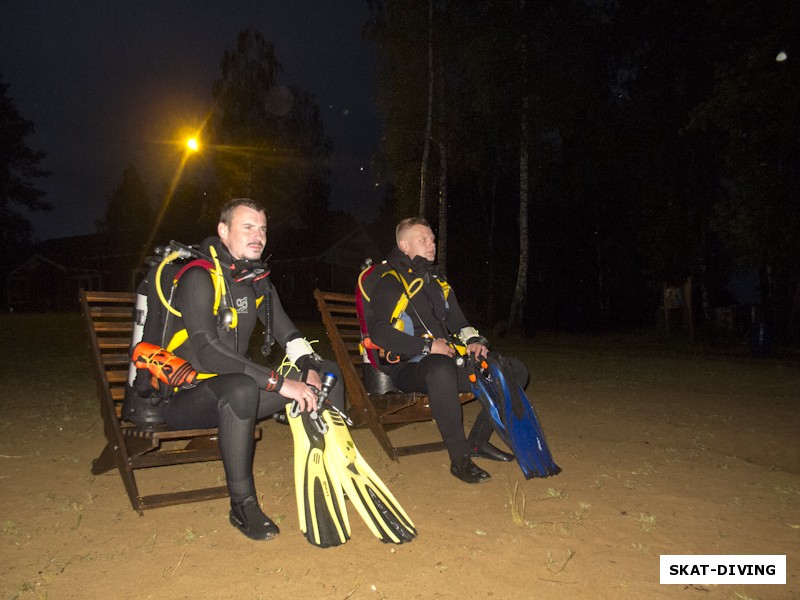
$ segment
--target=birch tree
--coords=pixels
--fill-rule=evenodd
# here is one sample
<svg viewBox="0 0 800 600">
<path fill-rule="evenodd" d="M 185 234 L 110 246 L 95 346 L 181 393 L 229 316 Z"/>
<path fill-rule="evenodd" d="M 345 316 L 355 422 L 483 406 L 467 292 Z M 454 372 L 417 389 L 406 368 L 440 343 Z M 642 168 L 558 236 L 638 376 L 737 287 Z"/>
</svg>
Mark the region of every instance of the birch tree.
<svg viewBox="0 0 800 600">
<path fill-rule="evenodd" d="M 429 0 L 428 7 L 427 47 L 428 77 L 427 108 L 427 112 L 420 171 L 420 182 L 419 215 L 424 218 L 426 210 L 428 167 L 430 156 L 430 152 L 433 122 L 434 96 L 434 61 L 433 38 L 434 25 L 433 24 L 433 0 Z"/>
</svg>

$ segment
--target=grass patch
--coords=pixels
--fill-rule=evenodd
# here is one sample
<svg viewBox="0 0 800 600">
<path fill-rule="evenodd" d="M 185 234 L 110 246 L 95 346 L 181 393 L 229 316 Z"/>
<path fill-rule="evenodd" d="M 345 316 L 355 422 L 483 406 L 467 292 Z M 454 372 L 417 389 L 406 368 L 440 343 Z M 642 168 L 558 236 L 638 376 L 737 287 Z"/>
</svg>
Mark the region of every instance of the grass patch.
<svg viewBox="0 0 800 600">
<path fill-rule="evenodd" d="M 3 535 L 9 537 L 17 537 L 20 533 L 16 522 L 12 520 L 6 520 L 3 525 Z"/>
<path fill-rule="evenodd" d="M 581 502 L 576 510 L 570 514 L 570 518 L 571 518 L 578 522 L 583 521 L 587 517 L 589 513 L 589 509 L 591 505 L 587 503 Z"/>
<path fill-rule="evenodd" d="M 512 489 L 509 479 L 506 483 L 506 488 L 509 495 L 509 504 L 511 509 L 512 519 L 516 526 L 521 526 L 525 524 L 524 514 L 525 512 L 525 492 L 520 490 L 519 483 L 516 481 Z M 518 496 L 521 492 L 521 498 Z"/>
<path fill-rule="evenodd" d="M 552 487 L 548 488 L 546 492 L 547 494 L 547 498 L 553 498 L 562 500 L 566 500 L 568 498 L 568 494 L 565 492 L 566 484 L 559 489 L 553 488 Z"/>
<path fill-rule="evenodd" d="M 636 520 L 640 525 L 643 531 L 649 533 L 656 524 L 656 516 L 644 513 L 640 513 L 639 517 Z"/>
<path fill-rule="evenodd" d="M 0 328 L 3 332 L 3 339 L 0 343 L 0 361 L 7 366 L 0 374 L 0 386 L 7 390 L 19 390 L 20 393 L 0 394 L 0 404 L 3 408 L 24 410 L 29 415 L 41 409 L 41 426 L 46 427 L 48 421 L 62 423 L 70 419 L 78 412 L 96 409 L 96 397 L 89 350 L 89 341 L 81 315 L 72 313 L 54 314 L 0 314 Z"/>
</svg>

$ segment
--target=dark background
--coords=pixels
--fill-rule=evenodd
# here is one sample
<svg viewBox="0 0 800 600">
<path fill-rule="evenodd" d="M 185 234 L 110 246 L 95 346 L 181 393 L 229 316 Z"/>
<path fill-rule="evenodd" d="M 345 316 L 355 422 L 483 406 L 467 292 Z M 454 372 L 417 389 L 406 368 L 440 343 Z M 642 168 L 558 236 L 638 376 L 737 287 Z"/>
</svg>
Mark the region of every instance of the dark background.
<svg viewBox="0 0 800 600">
<path fill-rule="evenodd" d="M 273 43 L 278 60 L 283 64 L 282 83 L 297 86 L 314 93 L 326 130 L 334 145 L 331 205 L 356 212 L 363 217 L 373 217 L 380 198 L 370 173 L 370 159 L 378 148 L 382 121 L 375 103 L 376 54 L 374 46 L 360 34 L 370 15 L 366 3 L 347 0 L 312 0 L 299 3 L 291 0 L 218 2 L 206 0 L 140 1 L 135 2 L 8 0 L 0 5 L 0 72 L 21 115 L 35 124 L 36 132 L 27 140 L 30 147 L 48 153 L 41 165 L 53 174 L 37 183 L 55 210 L 30 215 L 39 239 L 94 232 L 94 222 L 104 214 L 108 195 L 121 183 L 123 170 L 131 165 L 140 172 L 154 195 L 163 194 L 179 155 L 172 143 L 184 126 L 198 126 L 212 106 L 211 85 L 219 76 L 219 64 L 225 49 L 234 46 L 238 32 L 250 27 Z"/>
<path fill-rule="evenodd" d="M 130 6 L 91 2 L 5 2 L 0 21 L 0 73 L 19 112 L 37 127 L 26 143 L 48 154 L 41 164 L 52 176 L 35 181 L 54 210 L 25 214 L 35 226 L 33 241 L 92 233 L 129 166 L 137 169 L 156 204 L 162 201 L 181 157 L 180 135 L 201 124 L 212 109 L 212 85 L 220 76 L 221 57 L 245 28 L 269 41 L 283 68 L 276 83 L 309 92 L 331 150 L 315 154 L 325 143 L 305 147 L 313 156 L 308 189 L 287 194 L 307 223 L 275 229 L 273 240 L 283 276 L 324 272 L 343 256 L 363 256 L 371 237 L 382 253 L 389 248 L 397 219 L 422 211 L 446 243 L 439 255 L 475 323 L 498 332 L 530 334 L 541 328 L 588 330 L 659 325 L 715 340 L 740 340 L 765 323 L 784 342 L 800 339 L 800 68 L 800 12 L 794 0 L 768 0 L 761 3 L 573 0 L 536 2 L 331 1 L 311 2 L 138 2 Z M 201 151 L 188 165 L 185 180 L 198 186 L 181 192 L 184 214 L 193 213 L 220 166 Z M 521 257 L 520 200 L 522 185 L 528 185 L 527 283 L 518 285 Z M 428 155 L 426 209 L 419 209 L 421 158 Z M 514 290 L 525 292 L 523 311 L 515 313 Z M 280 172 L 261 172 L 267 183 L 279 186 Z M 216 135 L 236 132 L 217 121 Z M 307 285 L 329 285 L 315 273 Z M 519 168 L 524 146 L 528 173 Z M 359 243 L 346 248 L 337 244 L 345 238 Z M 61 257 L 76 246 L 60 245 Z"/>
</svg>

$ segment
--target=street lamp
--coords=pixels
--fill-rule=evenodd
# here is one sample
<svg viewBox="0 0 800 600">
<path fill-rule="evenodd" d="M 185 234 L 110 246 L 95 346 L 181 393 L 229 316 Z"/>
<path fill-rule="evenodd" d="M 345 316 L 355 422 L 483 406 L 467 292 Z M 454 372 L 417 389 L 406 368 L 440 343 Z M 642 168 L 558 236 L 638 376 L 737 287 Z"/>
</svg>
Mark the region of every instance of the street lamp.
<svg viewBox="0 0 800 600">
<path fill-rule="evenodd" d="M 150 233 L 149 237 L 142 250 L 139 262 L 140 267 L 143 263 L 148 251 L 153 243 L 174 193 L 185 169 L 190 156 L 200 151 L 200 145 L 199 134 L 192 132 L 185 135 L 183 145 L 184 149 L 178 167 L 174 173 L 166 195 L 162 203 L 154 225 Z M 176 144 L 180 147 L 180 141 Z"/>
</svg>

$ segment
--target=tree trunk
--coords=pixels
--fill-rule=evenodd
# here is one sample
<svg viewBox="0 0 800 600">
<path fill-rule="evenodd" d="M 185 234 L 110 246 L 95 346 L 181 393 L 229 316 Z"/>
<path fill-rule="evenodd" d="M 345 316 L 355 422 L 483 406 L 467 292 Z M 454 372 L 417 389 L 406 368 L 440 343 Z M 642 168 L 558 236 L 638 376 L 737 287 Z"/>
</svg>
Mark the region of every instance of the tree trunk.
<svg viewBox="0 0 800 600">
<path fill-rule="evenodd" d="M 529 118 L 529 99 L 526 85 L 521 102 L 520 127 L 520 156 L 519 203 L 519 236 L 520 254 L 516 284 L 511 303 L 508 326 L 508 332 L 523 334 L 523 319 L 525 306 L 529 257 L 528 222 L 529 196 L 529 147 L 530 143 Z M 528 52 L 526 35 L 522 33 L 519 46 L 520 72 L 523 81 L 527 80 Z M 525 6 L 525 0 L 520 0 L 521 13 Z"/>
<path fill-rule="evenodd" d="M 426 125 L 420 175 L 420 187 L 419 216 L 424 217 L 426 209 L 427 185 L 427 175 L 430 152 L 430 148 L 433 114 L 434 77 L 433 60 L 433 0 L 429 0 L 428 63 L 428 69 L 429 81 Z"/>
<path fill-rule="evenodd" d="M 600 211 L 596 199 L 594 205 L 595 226 L 594 228 L 597 277 L 597 291 L 598 313 L 600 323 L 606 328 L 610 323 L 610 291 L 608 288 L 608 280 L 607 276 L 608 264 L 606 243 L 604 237 L 605 233 L 601 225 L 600 218 Z"/>
<path fill-rule="evenodd" d="M 440 166 L 439 189 L 439 219 L 438 248 L 437 253 L 439 266 L 446 274 L 447 252 L 447 239 L 448 225 L 447 206 L 448 202 L 447 177 L 447 152 L 444 141 L 439 140 Z"/>
<path fill-rule="evenodd" d="M 489 271 L 488 276 L 489 285 L 488 298 L 486 305 L 486 315 L 487 321 L 492 322 L 495 314 L 496 298 L 496 292 L 497 288 L 494 268 L 496 252 L 496 238 L 495 234 L 496 224 L 496 204 L 497 178 L 492 174 L 491 185 L 491 191 L 489 192 L 490 204 L 489 234 L 488 245 L 488 256 L 490 257 L 488 267 Z"/>
<path fill-rule="evenodd" d="M 523 334 L 522 326 L 526 296 L 529 255 L 528 224 L 529 194 L 529 149 L 528 97 L 522 98 L 522 110 L 520 128 L 520 158 L 519 223 L 519 236 L 520 252 L 518 270 L 515 288 L 511 304 L 508 327 L 509 332 Z"/>
<path fill-rule="evenodd" d="M 440 59 L 440 65 L 437 71 L 437 119 L 439 160 L 440 164 L 439 181 L 439 198 L 438 215 L 439 223 L 437 256 L 439 266 L 443 272 L 447 272 L 448 202 L 447 173 L 447 152 L 446 143 L 447 133 L 445 120 L 444 77 Z"/>
</svg>

